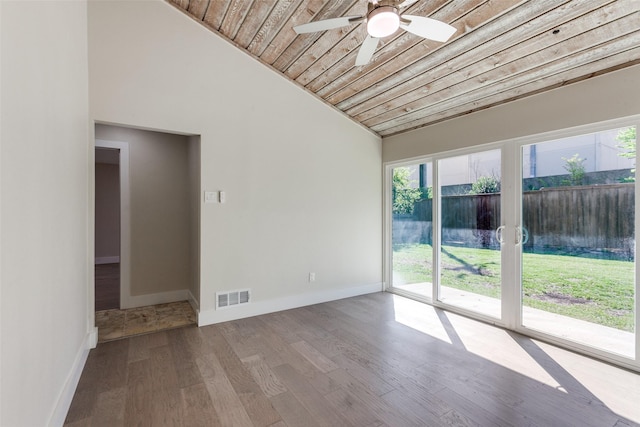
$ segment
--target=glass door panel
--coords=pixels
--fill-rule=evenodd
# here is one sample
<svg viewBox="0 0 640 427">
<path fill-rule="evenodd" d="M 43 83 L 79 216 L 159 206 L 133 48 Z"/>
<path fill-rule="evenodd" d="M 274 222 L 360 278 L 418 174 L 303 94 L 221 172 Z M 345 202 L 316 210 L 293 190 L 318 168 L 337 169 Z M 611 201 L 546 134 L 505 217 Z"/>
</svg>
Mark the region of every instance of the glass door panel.
<svg viewBox="0 0 640 427">
<path fill-rule="evenodd" d="M 501 224 L 500 220 L 501 198 L 500 191 L 501 169 L 501 150 L 497 149 L 466 155 L 447 158 L 438 161 L 438 184 L 440 199 L 440 249 L 438 301 L 496 318 L 501 318 L 501 244 L 496 238 L 496 233 Z"/>
<path fill-rule="evenodd" d="M 635 126 L 522 146 L 522 326 L 628 357 L 635 357 L 635 237 L 634 228 L 635 206 Z"/>
<path fill-rule="evenodd" d="M 432 295 L 433 260 L 432 233 L 432 164 L 430 162 L 394 168 L 392 174 L 392 287 L 430 299 Z"/>
</svg>

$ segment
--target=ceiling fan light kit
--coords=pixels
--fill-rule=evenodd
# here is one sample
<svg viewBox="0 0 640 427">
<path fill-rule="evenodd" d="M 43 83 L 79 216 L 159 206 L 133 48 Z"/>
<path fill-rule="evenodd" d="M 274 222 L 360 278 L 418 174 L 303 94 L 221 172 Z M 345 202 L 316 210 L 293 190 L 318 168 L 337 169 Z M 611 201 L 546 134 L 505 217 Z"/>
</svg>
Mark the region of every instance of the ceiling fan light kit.
<svg viewBox="0 0 640 427">
<path fill-rule="evenodd" d="M 317 21 L 299 25 L 293 28 L 298 34 L 322 31 L 346 26 L 366 21 L 367 36 L 358 52 L 355 65 L 359 66 L 367 64 L 373 56 L 377 47 L 379 38 L 387 37 L 395 33 L 399 28 L 424 38 L 440 42 L 445 42 L 456 32 L 456 28 L 443 22 L 430 18 L 411 15 L 400 15 L 399 10 L 404 6 L 412 5 L 416 0 L 369 0 L 367 14 L 363 16 L 348 16 Z"/>
<path fill-rule="evenodd" d="M 371 11 L 367 17 L 367 31 L 370 36 L 380 38 L 389 36 L 396 32 L 400 27 L 400 17 L 396 8 L 389 6 L 381 6 Z"/>
</svg>

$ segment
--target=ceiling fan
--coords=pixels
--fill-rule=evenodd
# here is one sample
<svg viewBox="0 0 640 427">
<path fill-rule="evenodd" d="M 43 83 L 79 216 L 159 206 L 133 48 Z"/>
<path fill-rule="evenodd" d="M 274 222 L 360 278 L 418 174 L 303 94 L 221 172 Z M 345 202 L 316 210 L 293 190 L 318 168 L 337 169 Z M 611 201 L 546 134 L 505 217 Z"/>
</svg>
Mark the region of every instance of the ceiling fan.
<svg viewBox="0 0 640 427">
<path fill-rule="evenodd" d="M 369 0 L 366 16 L 347 16 L 317 21 L 299 25 L 293 28 L 298 34 L 315 32 L 338 28 L 362 22 L 366 22 L 368 34 L 360 48 L 355 62 L 356 66 L 365 65 L 370 61 L 377 47 L 379 39 L 394 34 L 399 28 L 424 38 L 440 42 L 445 42 L 456 32 L 456 28 L 443 22 L 426 17 L 411 15 L 401 15 L 400 10 L 416 2 L 416 0 Z"/>
</svg>

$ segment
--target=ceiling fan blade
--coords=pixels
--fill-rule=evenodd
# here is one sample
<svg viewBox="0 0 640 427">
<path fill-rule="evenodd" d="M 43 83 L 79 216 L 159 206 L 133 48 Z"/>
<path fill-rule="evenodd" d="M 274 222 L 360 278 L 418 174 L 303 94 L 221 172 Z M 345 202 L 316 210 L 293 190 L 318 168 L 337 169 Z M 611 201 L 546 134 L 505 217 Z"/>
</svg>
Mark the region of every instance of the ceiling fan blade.
<svg viewBox="0 0 640 427">
<path fill-rule="evenodd" d="M 402 2 L 397 6 L 398 8 L 399 9 L 403 9 L 408 7 L 412 5 L 418 1 L 419 0 L 406 0 Z"/>
<path fill-rule="evenodd" d="M 359 66 L 367 64 L 371 59 L 377 47 L 379 39 L 367 35 L 360 48 L 355 62 L 355 66 Z"/>
<path fill-rule="evenodd" d="M 421 16 L 407 15 L 402 15 L 400 27 L 416 35 L 432 40 L 440 42 L 445 42 L 457 31 L 456 28 L 443 22 L 433 19 Z M 407 25 L 403 20 L 408 20 L 410 21 Z"/>
<path fill-rule="evenodd" d="M 361 21 L 365 18 L 362 16 L 347 16 L 317 21 L 299 25 L 292 28 L 299 34 L 315 32 L 327 30 L 341 27 L 350 25 Z"/>
</svg>

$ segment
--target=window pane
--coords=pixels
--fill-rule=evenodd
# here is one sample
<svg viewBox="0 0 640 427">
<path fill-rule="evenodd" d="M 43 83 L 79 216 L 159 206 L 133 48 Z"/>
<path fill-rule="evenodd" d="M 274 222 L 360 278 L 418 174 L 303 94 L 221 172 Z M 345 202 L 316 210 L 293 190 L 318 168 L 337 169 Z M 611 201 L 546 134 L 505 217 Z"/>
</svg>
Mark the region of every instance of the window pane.
<svg viewBox="0 0 640 427">
<path fill-rule="evenodd" d="M 439 297 L 440 301 L 497 318 L 501 318 L 501 259 L 500 244 L 496 239 L 496 231 L 500 225 L 500 210 L 501 150 L 492 150 L 444 159 L 438 162 L 441 209 L 441 255 Z"/>
<path fill-rule="evenodd" d="M 523 171 L 522 224 L 526 232 L 522 260 L 522 281 L 523 325 L 531 328 L 630 357 L 634 356 L 635 240 L 634 226 L 635 204 L 635 127 L 605 131 L 525 146 L 522 152 Z"/>
<path fill-rule="evenodd" d="M 432 295 L 432 261 L 433 257 L 432 244 L 432 163 L 423 163 L 393 169 L 393 177 L 392 196 L 393 203 L 392 238 L 393 250 L 392 254 L 393 268 L 392 286 L 430 299 Z"/>
</svg>

